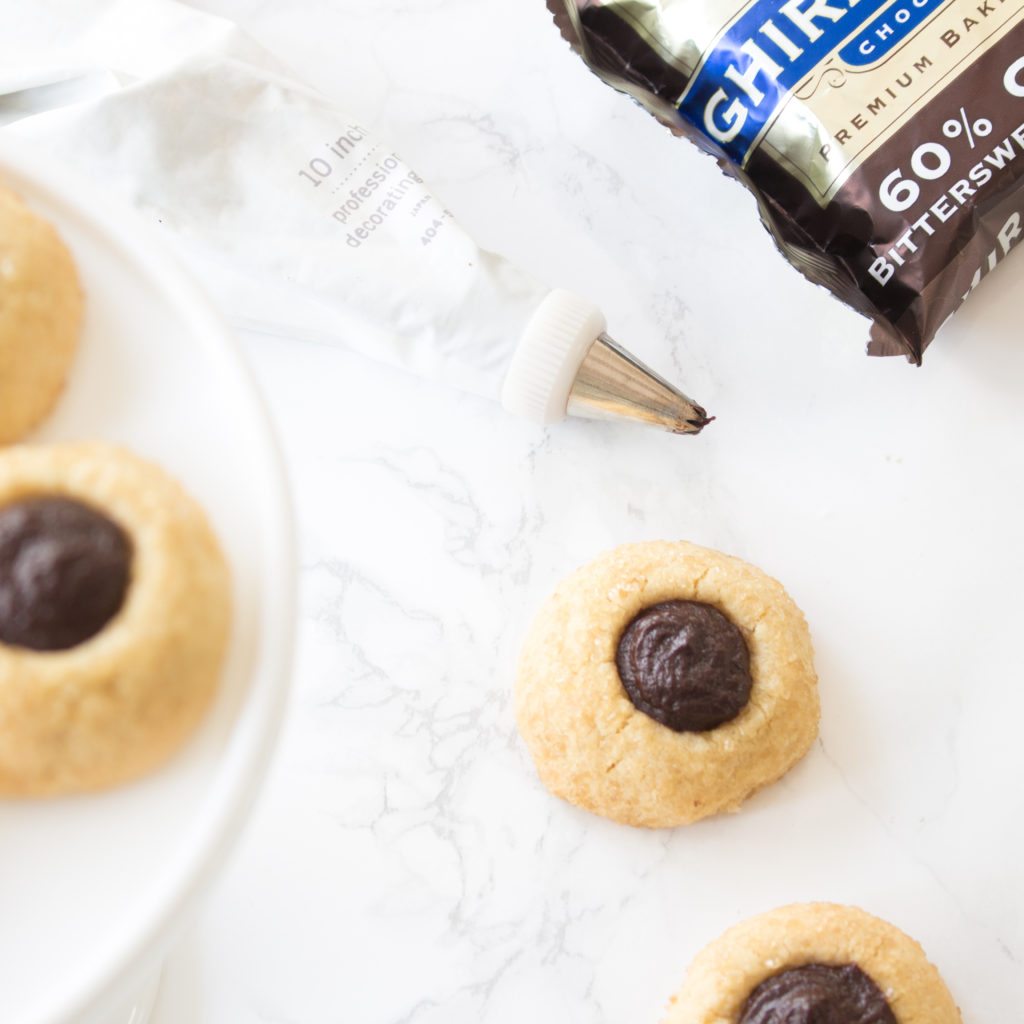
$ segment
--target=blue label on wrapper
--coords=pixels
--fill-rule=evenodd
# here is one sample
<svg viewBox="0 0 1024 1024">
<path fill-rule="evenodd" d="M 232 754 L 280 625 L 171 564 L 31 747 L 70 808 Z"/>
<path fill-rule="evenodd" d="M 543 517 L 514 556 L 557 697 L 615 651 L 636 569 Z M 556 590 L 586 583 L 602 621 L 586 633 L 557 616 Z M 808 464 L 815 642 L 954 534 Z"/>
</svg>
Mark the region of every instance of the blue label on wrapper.
<svg viewBox="0 0 1024 1024">
<path fill-rule="evenodd" d="M 870 65 L 883 58 L 914 32 L 930 15 L 944 5 L 949 0 L 894 0 L 896 1 L 839 51 L 839 58 L 849 65 L 858 67 Z"/>
<path fill-rule="evenodd" d="M 680 113 L 738 164 L 743 164 L 755 140 L 793 87 L 834 53 L 834 51 L 891 0 L 756 0 L 727 29 L 708 54 L 679 102 Z"/>
</svg>

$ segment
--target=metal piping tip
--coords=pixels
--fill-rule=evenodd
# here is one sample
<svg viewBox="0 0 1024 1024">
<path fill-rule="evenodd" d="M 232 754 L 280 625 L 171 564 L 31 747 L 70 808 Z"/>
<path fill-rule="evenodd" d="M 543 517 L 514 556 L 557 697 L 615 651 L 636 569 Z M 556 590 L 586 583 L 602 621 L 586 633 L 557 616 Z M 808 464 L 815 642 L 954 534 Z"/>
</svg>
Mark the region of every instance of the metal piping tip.
<svg viewBox="0 0 1024 1024">
<path fill-rule="evenodd" d="M 714 419 L 700 406 L 625 350 L 603 332 L 589 349 L 582 362 L 570 390 L 566 411 L 568 415 L 594 419 L 630 419 L 680 434 L 697 434 Z"/>
<path fill-rule="evenodd" d="M 596 419 L 626 419 L 682 434 L 698 434 L 711 420 L 703 409 L 607 336 L 605 316 L 592 302 L 571 292 L 557 289 L 548 293 L 530 318 L 513 352 L 503 384 L 502 399 L 505 409 L 541 424 L 558 423 L 568 415 Z"/>
</svg>

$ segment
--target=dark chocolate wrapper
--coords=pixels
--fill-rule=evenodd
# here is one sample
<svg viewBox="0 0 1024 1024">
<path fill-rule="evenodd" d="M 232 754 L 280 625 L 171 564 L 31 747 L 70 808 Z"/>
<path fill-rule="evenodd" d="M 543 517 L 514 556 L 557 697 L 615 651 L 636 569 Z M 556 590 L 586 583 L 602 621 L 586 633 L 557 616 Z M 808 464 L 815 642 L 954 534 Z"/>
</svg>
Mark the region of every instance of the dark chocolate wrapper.
<svg viewBox="0 0 1024 1024">
<path fill-rule="evenodd" d="M 756 196 L 762 218 L 786 258 L 809 278 L 873 320 L 869 352 L 879 355 L 903 354 L 917 364 L 939 327 L 1016 245 L 1024 232 L 1024 0 L 701 0 L 547 0 L 562 33 L 599 77 L 630 95 L 671 128 L 709 152 Z"/>
</svg>

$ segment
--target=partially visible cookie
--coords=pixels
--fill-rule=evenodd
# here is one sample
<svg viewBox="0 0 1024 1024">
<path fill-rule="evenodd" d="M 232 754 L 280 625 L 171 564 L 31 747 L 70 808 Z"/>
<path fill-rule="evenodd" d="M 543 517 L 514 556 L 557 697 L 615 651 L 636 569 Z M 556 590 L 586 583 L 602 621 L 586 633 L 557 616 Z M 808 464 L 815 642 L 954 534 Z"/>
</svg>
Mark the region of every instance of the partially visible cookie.
<svg viewBox="0 0 1024 1024">
<path fill-rule="evenodd" d="M 53 226 L 26 207 L 12 192 L 0 187 L 0 444 L 15 441 L 32 429 L 49 413 L 59 397 L 76 350 L 81 323 L 83 300 L 78 277 L 72 258 Z"/>
<path fill-rule="evenodd" d="M 779 583 L 741 560 L 684 542 L 650 542 L 620 546 L 564 579 L 538 613 L 521 653 L 515 696 L 517 721 L 542 781 L 554 794 L 597 814 L 636 826 L 672 827 L 735 808 L 754 791 L 778 779 L 807 752 L 817 733 L 819 707 L 811 641 L 804 617 Z"/>
<path fill-rule="evenodd" d="M 855 907 L 819 903 L 787 906 L 742 922 L 711 943 L 695 959 L 662 1024 L 962 1024 L 960 1012 L 936 968 L 928 960 L 920 945 L 892 925 Z"/>
<path fill-rule="evenodd" d="M 228 639 L 231 611 L 229 570 L 201 507 L 160 468 L 121 449 L 100 443 L 12 447 L 0 452 L 0 794 L 24 796 L 69 793 L 106 787 L 137 777 L 165 761 L 193 731 L 216 690 Z"/>
</svg>

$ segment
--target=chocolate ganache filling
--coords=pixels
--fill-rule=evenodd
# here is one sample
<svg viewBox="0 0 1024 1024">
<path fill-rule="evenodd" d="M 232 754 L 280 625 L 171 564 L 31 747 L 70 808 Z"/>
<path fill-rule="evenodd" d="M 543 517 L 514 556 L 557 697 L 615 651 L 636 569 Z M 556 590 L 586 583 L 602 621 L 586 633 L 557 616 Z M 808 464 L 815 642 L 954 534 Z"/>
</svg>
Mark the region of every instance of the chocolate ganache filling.
<svg viewBox="0 0 1024 1024">
<path fill-rule="evenodd" d="M 885 996 L 873 980 L 855 964 L 836 966 L 814 963 L 783 971 L 766 979 L 753 990 L 744 1007 L 737 1024 L 898 1024 L 895 1016 Z"/>
<path fill-rule="evenodd" d="M 0 509 L 0 642 L 39 651 L 63 650 L 78 645 L 99 632 L 121 608 L 129 583 L 132 554 L 131 543 L 123 530 L 100 512 L 75 500 L 48 496 L 18 501 Z"/>
<path fill-rule="evenodd" d="M 629 698 L 640 711 L 677 732 L 699 732 L 712 730 L 736 717 L 748 703 L 752 686 L 749 652 L 740 629 L 720 610 L 705 603 L 674 599 L 644 609 L 627 625 L 618 642 L 616 659 L 619 675 Z"/>
</svg>

